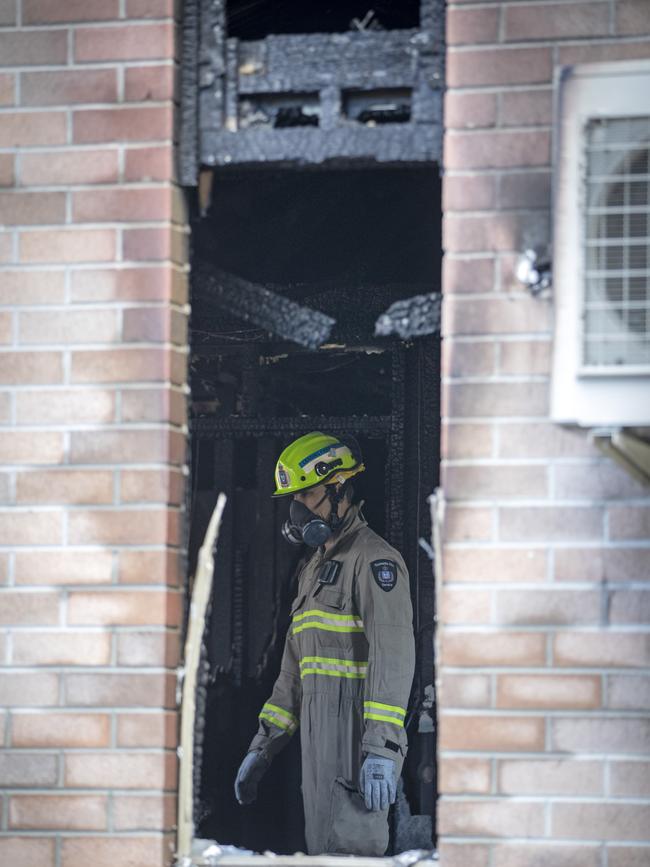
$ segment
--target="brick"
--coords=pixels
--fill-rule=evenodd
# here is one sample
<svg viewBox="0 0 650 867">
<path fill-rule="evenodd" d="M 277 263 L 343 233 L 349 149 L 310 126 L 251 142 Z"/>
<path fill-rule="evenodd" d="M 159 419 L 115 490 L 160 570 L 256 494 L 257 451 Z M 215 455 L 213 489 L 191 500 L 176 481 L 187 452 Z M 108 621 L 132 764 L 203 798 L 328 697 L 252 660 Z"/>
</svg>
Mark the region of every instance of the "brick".
<svg viewBox="0 0 650 867">
<path fill-rule="evenodd" d="M 443 422 L 441 433 L 442 437 L 442 454 L 444 459 L 449 460 L 482 458 L 491 456 L 493 451 L 493 437 L 492 426 L 487 424 L 462 424 Z"/>
<path fill-rule="evenodd" d="M 615 13 L 616 17 L 615 21 L 616 31 L 619 35 L 625 35 L 636 36 L 650 33 L 650 18 L 645 0 L 618 0 L 615 9 Z"/>
<path fill-rule="evenodd" d="M 148 228 L 128 229 L 123 232 L 123 256 L 125 260 L 138 261 L 147 261 L 170 260 L 179 264 L 185 264 L 188 260 L 187 237 L 185 232 L 173 227 L 165 228 Z"/>
<path fill-rule="evenodd" d="M 27 271 L 21 270 L 19 271 L 3 271 L 0 286 L 0 304 L 14 306 L 40 304 L 55 304 L 64 302 L 64 273 L 60 271 Z"/>
<path fill-rule="evenodd" d="M 648 578 L 648 548 L 576 548 L 558 549 L 555 553 L 555 580 L 564 581 L 615 582 L 644 580 Z"/>
<path fill-rule="evenodd" d="M 135 430 L 80 431 L 71 433 L 70 452 L 70 462 L 75 463 L 109 464 L 118 463 L 163 462 L 170 459 L 170 431 L 163 429 Z"/>
<path fill-rule="evenodd" d="M 550 133 L 537 130 L 535 131 L 498 131 L 492 132 L 456 131 L 448 132 L 445 138 L 444 157 L 447 170 L 462 170 L 494 168 L 507 168 L 537 166 L 546 166 L 550 164 Z"/>
<path fill-rule="evenodd" d="M 496 595 L 496 622 L 503 625 L 561 625 L 596 624 L 600 622 L 601 610 L 601 597 L 599 592 L 587 590 L 527 590 L 498 591 Z"/>
<path fill-rule="evenodd" d="M 58 105 L 65 106 L 84 103 L 115 103 L 118 98 L 116 70 L 86 70 L 34 72 L 23 73 L 21 80 L 21 104 L 28 106 L 41 106 Z"/>
<path fill-rule="evenodd" d="M 41 752 L 23 753 L 5 751 L 0 754 L 0 785 L 6 788 L 40 786 L 53 786 L 57 784 L 58 770 L 58 763 L 56 755 Z"/>
<path fill-rule="evenodd" d="M 110 743 L 110 718 L 109 714 L 55 713 L 48 712 L 47 714 L 33 713 L 13 713 L 12 718 L 12 746 L 20 748 L 42 748 L 46 747 L 63 748 L 90 748 L 107 747 Z"/>
<path fill-rule="evenodd" d="M 516 466 L 495 464 L 478 466 L 448 466 L 444 468 L 443 482 L 446 495 L 452 499 L 514 499 L 519 498 L 528 499 L 548 496 L 548 488 L 546 468 L 539 466 Z"/>
<path fill-rule="evenodd" d="M 25 24 L 39 24 L 77 22 L 106 20 L 119 17 L 119 0 L 66 0 L 66 4 L 62 4 L 57 0 L 23 0 L 23 20 Z"/>
<path fill-rule="evenodd" d="M 46 384 L 55 384 L 61 382 L 63 377 L 62 356 L 60 352 L 49 352 L 25 351 L 17 352 L 9 351 L 0 354 L 0 382 L 13 385 Z"/>
<path fill-rule="evenodd" d="M 123 311 L 123 339 L 128 342 L 170 342 L 184 346 L 187 342 L 187 317 L 183 314 L 166 307 L 133 308 Z"/>
<path fill-rule="evenodd" d="M 490 677 L 486 675 L 461 675 L 444 673 L 441 682 L 439 696 L 441 700 L 441 705 L 447 710 L 454 708 L 488 708 L 491 703 L 491 690 Z"/>
<path fill-rule="evenodd" d="M 187 422 L 187 397 L 181 392 L 172 388 L 152 389 L 143 389 L 139 388 L 121 392 L 122 410 L 122 422 L 145 422 L 167 421 L 173 424 L 181 425 Z"/>
<path fill-rule="evenodd" d="M 22 186 L 89 184 L 104 184 L 117 182 L 118 176 L 118 150 L 90 150 L 86 149 L 63 153 L 55 151 L 21 154 L 21 182 Z"/>
<path fill-rule="evenodd" d="M 475 750 L 500 752 L 535 751 L 544 749 L 544 722 L 542 718 L 530 717 L 477 715 L 473 716 L 442 713 L 439 722 L 439 747 L 444 750 Z"/>
<path fill-rule="evenodd" d="M 169 64 L 156 66 L 138 67 L 127 67 L 125 71 L 125 102 L 138 102 L 170 100 L 174 98 L 175 74 L 174 66 Z"/>
<path fill-rule="evenodd" d="M 126 590 L 105 592 L 101 591 L 71 592 L 68 599 L 68 624 L 75 625 L 177 625 L 180 611 L 178 595 L 168 591 L 144 591 Z"/>
<path fill-rule="evenodd" d="M 484 258 L 457 258 L 447 253 L 443 258 L 443 286 L 445 294 L 468 293 L 487 292 L 492 291 L 494 284 L 494 259 L 490 257 Z"/>
<path fill-rule="evenodd" d="M 13 661 L 15 665 L 43 666 L 48 665 L 75 666 L 109 665 L 111 656 L 111 635 L 98 633 L 76 633 L 67 629 L 62 632 L 46 632 L 15 633 L 13 640 Z"/>
<path fill-rule="evenodd" d="M 120 477 L 120 501 L 127 503 L 166 503 L 174 505 L 181 505 L 183 501 L 185 482 L 183 475 L 178 471 L 149 470 L 122 470 Z"/>
<path fill-rule="evenodd" d="M 5 106 L 11 106 L 15 104 L 15 90 L 16 76 L 11 73 L 0 73 L 0 105 Z"/>
<path fill-rule="evenodd" d="M 554 659 L 556 665 L 577 667 L 581 666 L 594 667 L 644 667 L 650 665 L 650 636 L 609 631 L 596 633 L 562 633 L 554 636 Z"/>
<path fill-rule="evenodd" d="M 41 867 L 55 867 L 55 840 L 44 837 L 33 837 L 1 836 L 0 841 L 0 863 L 17 867 L 32 867 L 37 864 Z"/>
<path fill-rule="evenodd" d="M 496 707 L 503 708 L 536 709 L 546 708 L 551 709 L 587 709 L 601 707 L 601 680 L 599 676 L 542 675 L 526 675 L 504 675 L 497 678 L 497 686 Z"/>
<path fill-rule="evenodd" d="M 647 833 L 647 829 L 650 825 L 650 805 L 622 804 L 563 803 L 551 805 L 552 834 L 557 837 L 590 840 L 643 840 Z"/>
<path fill-rule="evenodd" d="M 169 190 L 164 188 L 148 189 L 137 189 L 91 190 L 72 193 L 73 219 L 78 222 L 131 222 L 169 219 L 171 202 Z"/>
<path fill-rule="evenodd" d="M 109 26 L 101 28 L 76 28 L 74 52 L 75 62 L 81 63 L 91 61 L 170 59 L 174 57 L 174 33 L 173 26 L 167 23 L 155 23 L 136 26 L 131 24 L 124 26 Z"/>
<path fill-rule="evenodd" d="M 446 22 L 447 26 L 447 45 L 474 44 L 498 41 L 499 9 L 495 7 L 476 8 L 468 10 L 451 7 L 447 10 Z"/>
<path fill-rule="evenodd" d="M 552 89 L 538 89 L 534 90 L 503 92 L 500 97 L 500 126 L 551 126 L 553 118 Z"/>
<path fill-rule="evenodd" d="M 456 549 L 446 548 L 444 552 L 444 571 L 445 581 L 498 583 L 512 581 L 521 582 L 546 581 L 547 556 L 545 551 L 536 549 L 498 549 L 493 548 L 465 549 Z"/>
<path fill-rule="evenodd" d="M 175 677 L 162 674 L 101 674 L 97 673 L 87 674 L 76 673 L 67 675 L 65 679 L 67 705 L 107 707 L 151 707 L 158 708 L 175 706 Z M 120 758 L 128 759 L 128 755 Z"/>
<path fill-rule="evenodd" d="M 549 839 L 548 843 L 532 842 L 528 844 L 506 842 L 493 848 L 493 862 L 492 867 L 521 867 L 524 863 L 528 867 L 554 867 L 561 864 L 565 867 L 601 867 L 600 846 L 582 844 L 574 846 L 563 845 Z"/>
<path fill-rule="evenodd" d="M 68 754 L 65 758 L 65 785 L 72 787 L 96 788 L 113 787 L 124 789 L 171 789 L 175 783 L 175 755 L 168 753 L 109 753 Z"/>
<path fill-rule="evenodd" d="M 544 540 L 573 541 L 602 538 L 602 508 L 577 506 L 570 507 L 548 506 L 534 506 L 536 507 L 501 508 L 499 513 L 500 523 L 500 538 L 507 541 L 540 541 Z"/>
<path fill-rule="evenodd" d="M 166 550 L 154 551 L 150 550 L 140 551 L 122 550 L 119 556 L 119 566 L 118 579 L 121 583 L 130 584 L 168 584 L 172 586 L 178 585 L 181 572 L 179 558 L 177 552 Z"/>
<path fill-rule="evenodd" d="M 9 344 L 13 342 L 13 317 L 11 313 L 0 313 L 0 344 Z M 3 395 L 3 403 L 7 396 Z"/>
<path fill-rule="evenodd" d="M 498 785 L 497 792 L 508 795 L 556 795 L 569 796 L 584 795 L 597 796 L 603 794 L 604 767 L 602 762 L 570 759 L 512 760 L 499 760 L 497 773 Z"/>
<path fill-rule="evenodd" d="M 607 706 L 614 709 L 631 710 L 650 710 L 650 676 L 610 675 L 607 682 Z"/>
<path fill-rule="evenodd" d="M 77 110 L 73 114 L 73 124 L 74 132 L 73 139 L 75 143 L 121 142 L 166 140 L 172 138 L 173 122 L 171 106 L 162 107 L 129 107 L 110 109 Z"/>
<path fill-rule="evenodd" d="M 612 624 L 650 624 L 650 590 L 614 590 L 609 596 L 608 621 Z"/>
<path fill-rule="evenodd" d="M 44 707 L 58 704 L 58 677 L 54 674 L 9 672 L 5 674 L 0 673 L 0 705 L 20 707 Z"/>
<path fill-rule="evenodd" d="M 0 154 L 0 187 L 9 187 L 13 186 L 15 181 L 14 162 L 14 154 Z"/>
<path fill-rule="evenodd" d="M 622 60 L 644 59 L 648 57 L 649 44 L 648 40 L 640 41 L 624 41 L 619 40 L 612 42 L 599 41 L 595 42 L 569 45 L 560 45 L 558 48 L 559 64 L 567 64 L 603 62 Z M 618 4 L 620 8 L 620 0 Z"/>
<path fill-rule="evenodd" d="M 549 209 L 551 197 L 551 174 L 546 172 L 517 172 L 519 173 L 501 175 L 499 182 L 499 204 L 501 208 L 514 209 L 532 209 L 536 208 Z M 541 302 L 537 299 L 538 307 Z"/>
<path fill-rule="evenodd" d="M 534 47 L 525 48 L 490 48 L 460 51 L 452 49 L 447 53 L 447 86 L 453 88 L 489 85 L 530 84 L 551 82 L 552 76 L 552 57 L 550 48 Z"/>
<path fill-rule="evenodd" d="M 554 467 L 555 495 L 557 499 L 586 499 L 593 500 L 644 497 L 645 487 L 610 459 L 588 464 L 560 464 Z"/>
<path fill-rule="evenodd" d="M 442 838 L 439 843 L 438 850 L 441 863 L 445 863 L 445 867 L 489 867 L 490 861 L 490 846 L 474 844 L 457 841 L 448 841 Z"/>
<path fill-rule="evenodd" d="M 72 353 L 71 372 L 71 381 L 80 383 L 87 382 L 105 383 L 114 382 L 143 382 L 169 379 L 170 373 L 171 353 L 165 349 L 117 349 L 109 350 L 76 351 Z"/>
<path fill-rule="evenodd" d="M 13 232 L 4 232 L 0 231 L 0 263 L 11 263 L 15 262 L 15 257 L 14 252 L 15 248 L 14 241 L 15 237 Z"/>
<path fill-rule="evenodd" d="M 173 712 L 164 713 L 152 712 L 142 712 L 131 714 L 117 714 L 116 742 L 119 747 L 160 747 L 175 748 L 177 741 L 177 714 Z"/>
<path fill-rule="evenodd" d="M 15 554 L 15 579 L 17 584 L 24 585 L 28 584 L 65 585 L 111 583 L 113 555 L 110 550 L 84 551 L 77 551 L 66 549 L 55 551 L 20 551 Z"/>
<path fill-rule="evenodd" d="M 487 759 L 465 758 L 455 758 L 442 758 L 439 764 L 439 774 L 438 778 L 439 790 L 440 794 L 488 794 L 490 790 L 490 763 Z"/>
<path fill-rule="evenodd" d="M 546 383 L 531 382 L 527 383 L 510 382 L 506 383 L 457 383 L 449 384 L 446 389 L 447 399 L 447 416 L 461 418 L 536 416 L 546 416 L 548 409 L 548 387 Z"/>
<path fill-rule="evenodd" d="M 16 5 L 14 0 L 0 0 L 0 25 L 4 26 L 7 25 L 12 25 L 16 24 Z"/>
<path fill-rule="evenodd" d="M 158 836 L 142 836 L 130 835 L 124 838 L 112 837 L 98 837 L 86 836 L 62 840 L 61 859 L 61 867 L 87 867 L 91 864 L 95 867 L 146 867 L 165 863 L 168 857 L 167 847 L 162 838 Z"/>
<path fill-rule="evenodd" d="M 157 147 L 126 148 L 125 153 L 124 177 L 125 181 L 169 181 L 174 179 L 175 175 L 173 160 L 173 151 L 170 145 Z"/>
<path fill-rule="evenodd" d="M 83 229 L 75 228 L 59 230 L 33 230 L 20 233 L 20 260 L 26 262 L 90 262 L 115 259 L 116 250 L 116 239 L 114 229 Z"/>
<path fill-rule="evenodd" d="M 175 4 L 175 0 L 127 0 L 126 13 L 126 18 L 175 18 L 178 10 Z"/>
<path fill-rule="evenodd" d="M 58 65 L 67 63 L 67 34 L 63 31 L 52 30 L 30 31 L 13 30 L 0 32 L 0 66 L 10 67 L 14 66 L 47 65 Z"/>
<path fill-rule="evenodd" d="M 533 457 L 537 458 L 548 457 L 574 457 L 595 456 L 596 453 L 584 430 L 565 428 L 545 422 L 521 423 L 510 420 L 498 426 L 498 436 L 499 444 L 498 453 L 500 457 L 511 458 Z"/>
<path fill-rule="evenodd" d="M 123 508 L 119 511 L 99 510 L 75 511 L 69 515 L 69 541 L 73 544 L 143 545 L 150 544 L 178 544 L 180 540 L 179 529 L 179 515 L 175 510 L 167 509 L 127 510 Z"/>
<path fill-rule="evenodd" d="M 57 593 L 39 592 L 3 591 L 0 594 L 0 624 L 17 626 L 22 625 L 57 625 L 59 618 L 59 597 Z M 12 544 L 19 543 L 17 539 Z"/>
<path fill-rule="evenodd" d="M 25 510 L 27 511 L 14 512 L 0 511 L 0 545 L 27 545 L 60 544 L 62 540 L 62 516 L 59 512 L 47 511 Z"/>
<path fill-rule="evenodd" d="M 650 854 L 650 847 L 646 846 L 608 846 L 606 850 L 608 859 L 608 867 L 647 867 L 648 861 Z"/>
<path fill-rule="evenodd" d="M 151 796 L 118 796 L 113 798 L 113 825 L 116 831 L 143 831 L 150 830 L 171 829 L 175 822 L 176 800 L 173 795 L 153 795 Z"/>
<path fill-rule="evenodd" d="M 542 245 L 547 242 L 549 233 L 549 222 L 547 214 L 541 211 L 534 211 L 519 213 L 505 211 L 495 215 L 467 215 L 460 213 L 448 213 L 443 218 L 443 244 L 446 251 L 457 253 L 485 253 L 524 249 L 531 246 Z M 522 298 L 531 299 L 522 293 Z M 538 301 L 537 309 L 541 309 Z"/>
<path fill-rule="evenodd" d="M 493 514 L 491 509 L 474 507 L 468 508 L 447 506 L 445 514 L 444 531 L 444 538 L 446 542 L 480 541 L 490 541 L 493 533 Z"/>
<path fill-rule="evenodd" d="M 109 423 L 115 421 L 115 392 L 107 390 L 77 389 L 58 389 L 43 391 L 30 390 L 16 393 L 16 419 L 18 424 L 68 424 L 72 418 L 76 424 L 93 423 Z"/>
<path fill-rule="evenodd" d="M 121 666 L 150 666 L 171 668 L 177 666 L 179 655 L 179 633 L 167 631 L 140 631 L 124 633 L 117 636 L 117 664 Z"/>
<path fill-rule="evenodd" d="M 555 718 L 550 721 L 553 749 L 562 751 L 600 753 L 647 753 L 650 747 L 650 718 L 608 717 L 601 718 L 593 717 L 586 718 Z"/>
<path fill-rule="evenodd" d="M 622 539 L 629 540 L 636 539 L 646 541 L 650 538 L 650 506 L 613 506 L 608 509 L 609 535 L 611 539 Z"/>
<path fill-rule="evenodd" d="M 489 376 L 493 374 L 496 358 L 495 347 L 492 342 L 464 341 L 459 340 L 449 341 L 443 340 L 442 355 L 442 376 L 458 378 L 470 376 Z"/>
<path fill-rule="evenodd" d="M 504 22 L 505 40 L 513 41 L 560 39 L 574 37 L 583 38 L 609 35 L 609 6 L 607 2 L 594 2 L 572 2 L 568 6 L 564 3 L 549 3 L 537 5 L 522 4 L 506 7 L 504 11 Z"/>
<path fill-rule="evenodd" d="M 507 375 L 549 375 L 551 365 L 551 342 L 546 339 L 530 341 L 504 341 L 499 343 L 498 352 L 499 361 L 498 365 L 499 373 Z"/>
<path fill-rule="evenodd" d="M 497 115 L 497 94 L 485 93 L 465 93 L 453 91 L 447 91 L 445 95 L 444 112 L 444 120 L 446 129 L 469 129 L 493 127 L 496 123 Z"/>
<path fill-rule="evenodd" d="M 496 201 L 496 178 L 492 175 L 464 175 L 445 175 L 443 182 L 443 207 L 445 211 L 472 210 L 470 211 L 487 210 L 495 207 Z"/>
<path fill-rule="evenodd" d="M 442 799 L 439 803 L 438 813 L 439 817 L 439 830 L 442 835 L 457 836 L 518 837 L 538 837 L 544 834 L 544 805 L 540 803 L 514 803 L 509 800 L 465 800 L 458 802 Z"/>
<path fill-rule="evenodd" d="M 65 194 L 56 192 L 43 193 L 13 191 L 4 193 L 0 192 L 0 212 L 3 216 L 4 225 L 28 225 L 61 223 L 65 221 L 66 213 Z"/>
<path fill-rule="evenodd" d="M 46 311 L 35 311 L 21 314 L 19 318 L 19 338 L 21 343 L 28 344 L 67 343 L 96 343 L 113 342 L 119 338 L 118 320 L 115 312 L 111 310 L 67 310 L 62 312 Z"/>
<path fill-rule="evenodd" d="M 171 299 L 171 270 L 167 267 L 141 267 L 107 270 L 83 270 L 72 272 L 71 300 L 75 302 L 130 301 L 162 301 Z"/>
<path fill-rule="evenodd" d="M 610 761 L 610 794 L 614 796 L 646 798 L 650 797 L 650 763 L 646 761 Z"/>
<path fill-rule="evenodd" d="M 545 636 L 540 633 L 523 633 L 507 632 L 487 633 L 455 632 L 445 634 L 442 643 L 442 659 L 444 665 L 463 666 L 504 666 L 508 667 L 545 665 L 545 651 L 546 643 Z"/>
<path fill-rule="evenodd" d="M 16 463 L 45 465 L 50 464 L 57 464 L 63 461 L 64 449 L 63 436 L 59 433 L 12 431 L 0 432 L 0 464 L 5 463 L 12 464 Z"/>
<path fill-rule="evenodd" d="M 107 800 L 106 796 L 74 795 L 42 795 L 14 795 L 9 800 L 9 827 L 13 829 L 35 830 L 56 829 L 68 831 L 75 830 L 105 830 L 107 826 Z"/>
</svg>

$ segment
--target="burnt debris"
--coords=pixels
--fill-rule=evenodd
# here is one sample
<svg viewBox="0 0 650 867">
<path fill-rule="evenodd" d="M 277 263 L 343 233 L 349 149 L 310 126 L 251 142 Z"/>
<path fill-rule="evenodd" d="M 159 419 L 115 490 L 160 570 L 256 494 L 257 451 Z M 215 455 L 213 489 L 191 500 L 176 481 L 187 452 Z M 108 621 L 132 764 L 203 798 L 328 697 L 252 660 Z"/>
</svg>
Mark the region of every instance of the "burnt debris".
<svg viewBox="0 0 650 867">
<path fill-rule="evenodd" d="M 417 295 L 410 298 L 397 301 L 390 306 L 386 312 L 379 316 L 375 324 L 375 336 L 388 336 L 396 333 L 403 340 L 437 333 L 440 329 L 441 307 L 441 293 L 430 293 L 423 295 Z"/>
</svg>

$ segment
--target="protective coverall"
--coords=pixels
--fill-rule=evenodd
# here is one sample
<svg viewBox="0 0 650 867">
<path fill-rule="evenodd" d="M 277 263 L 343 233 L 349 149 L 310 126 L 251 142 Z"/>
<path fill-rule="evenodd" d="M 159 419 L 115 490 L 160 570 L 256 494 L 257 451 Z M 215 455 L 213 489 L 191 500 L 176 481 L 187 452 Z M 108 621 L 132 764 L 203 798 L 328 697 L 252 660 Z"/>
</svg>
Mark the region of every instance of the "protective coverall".
<svg viewBox="0 0 650 867">
<path fill-rule="evenodd" d="M 383 856 L 388 844 L 388 810 L 368 811 L 358 790 L 359 772 L 366 752 L 394 759 L 398 778 L 408 749 L 404 721 L 414 670 L 415 656 L 408 574 L 400 554 L 368 527 L 357 506 L 351 506 L 333 546 L 326 550 L 320 547 L 300 572 L 298 594 L 294 602 L 280 671 L 271 696 L 259 715 L 259 728 L 248 749 L 261 751 L 270 761 L 301 725 L 302 779 L 306 840 L 309 854 L 333 853 Z"/>
</svg>

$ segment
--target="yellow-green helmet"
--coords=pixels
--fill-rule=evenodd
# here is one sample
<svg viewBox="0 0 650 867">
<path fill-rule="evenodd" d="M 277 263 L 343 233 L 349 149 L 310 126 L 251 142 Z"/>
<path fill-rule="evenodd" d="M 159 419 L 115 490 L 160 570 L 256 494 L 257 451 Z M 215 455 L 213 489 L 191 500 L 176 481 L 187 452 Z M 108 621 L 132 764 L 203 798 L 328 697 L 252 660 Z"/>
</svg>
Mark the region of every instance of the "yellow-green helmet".
<svg viewBox="0 0 650 867">
<path fill-rule="evenodd" d="M 354 455 L 352 449 L 338 438 L 316 431 L 300 437 L 283 450 L 276 464 L 275 473 L 276 490 L 272 496 L 277 497 L 290 495 L 326 483 L 344 482 L 349 478 L 365 470 L 360 457 Z"/>
</svg>

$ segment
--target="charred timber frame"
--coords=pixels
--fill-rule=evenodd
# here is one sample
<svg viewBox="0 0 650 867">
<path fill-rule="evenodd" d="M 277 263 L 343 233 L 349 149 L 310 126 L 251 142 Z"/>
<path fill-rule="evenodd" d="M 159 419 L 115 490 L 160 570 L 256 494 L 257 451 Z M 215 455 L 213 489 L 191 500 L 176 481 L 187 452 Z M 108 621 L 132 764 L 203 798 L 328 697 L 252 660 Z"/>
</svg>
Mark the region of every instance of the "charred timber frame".
<svg viewBox="0 0 650 867">
<path fill-rule="evenodd" d="M 199 168 L 237 164 L 300 163 L 316 165 L 334 159 L 382 162 L 440 162 L 442 142 L 442 100 L 444 76 L 444 0 L 421 0 L 420 28 L 400 30 L 368 30 L 331 34 L 270 35 L 255 42 L 226 37 L 226 0 L 186 0 L 184 11 L 179 175 L 183 186 L 197 186 Z M 315 104 L 314 124 L 278 128 L 270 123 L 247 124 L 242 116 L 242 102 L 252 99 L 293 101 L 307 94 Z M 346 115 L 345 106 L 350 93 L 409 94 L 408 114 L 392 122 L 366 122 Z"/>
</svg>

